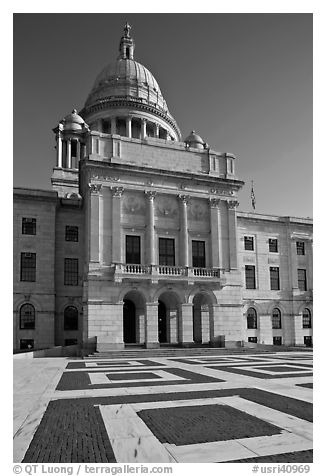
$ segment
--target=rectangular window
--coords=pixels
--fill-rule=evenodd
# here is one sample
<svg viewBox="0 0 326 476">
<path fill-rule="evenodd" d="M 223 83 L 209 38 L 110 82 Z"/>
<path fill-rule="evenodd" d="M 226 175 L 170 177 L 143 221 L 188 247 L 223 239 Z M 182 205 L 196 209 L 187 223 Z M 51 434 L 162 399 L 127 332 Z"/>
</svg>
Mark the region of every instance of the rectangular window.
<svg viewBox="0 0 326 476">
<path fill-rule="evenodd" d="M 64 263 L 64 285 L 68 285 L 77 286 L 78 284 L 78 259 L 72 258 L 65 258 Z"/>
<path fill-rule="evenodd" d="M 175 266 L 175 244 L 174 239 L 160 238 L 159 239 L 159 265 L 174 266 Z"/>
<path fill-rule="evenodd" d="M 257 337 L 248 337 L 248 342 L 253 343 L 257 343 Z"/>
<path fill-rule="evenodd" d="M 36 235 L 36 219 L 34 218 L 22 218 L 22 234 L 32 235 Z"/>
<path fill-rule="evenodd" d="M 306 276 L 306 270 L 304 269 L 298 269 L 298 286 L 299 290 L 304 291 L 308 290 L 307 289 Z"/>
<path fill-rule="evenodd" d="M 67 225 L 65 228 L 65 241 L 78 242 L 78 226 L 73 226 Z"/>
<path fill-rule="evenodd" d="M 305 255 L 305 243 L 302 241 L 297 241 L 296 243 L 297 255 Z"/>
<path fill-rule="evenodd" d="M 193 267 L 200 267 L 204 268 L 206 267 L 205 254 L 205 241 L 201 241 L 193 240 L 192 243 L 192 253 Z"/>
<path fill-rule="evenodd" d="M 126 238 L 126 263 L 129 264 L 140 264 L 141 262 L 141 255 L 140 240 L 140 236 L 127 235 Z"/>
<path fill-rule="evenodd" d="M 246 236 L 244 238 L 244 248 L 245 250 L 249 250 L 253 251 L 254 249 L 254 237 Z"/>
<path fill-rule="evenodd" d="M 21 266 L 20 279 L 21 281 L 34 282 L 36 281 L 36 253 L 22 252 L 21 255 Z"/>
<path fill-rule="evenodd" d="M 280 288 L 279 271 L 279 267 L 270 267 L 270 284 L 271 290 L 279 290 Z"/>
<path fill-rule="evenodd" d="M 245 268 L 245 274 L 246 288 L 249 289 L 256 289 L 255 270 L 255 266 L 251 265 L 246 265 Z"/>
<path fill-rule="evenodd" d="M 272 252 L 277 253 L 278 251 L 278 240 L 276 239 L 269 239 L 269 252 Z"/>
<path fill-rule="evenodd" d="M 30 350 L 34 348 L 34 340 L 32 339 L 20 339 L 20 350 Z"/>
<path fill-rule="evenodd" d="M 312 336 L 304 336 L 304 344 L 308 347 L 312 347 Z"/>
<path fill-rule="evenodd" d="M 282 337 L 280 336 L 274 336 L 273 339 L 273 345 L 280 345 L 278 346 L 282 345 Z"/>
</svg>

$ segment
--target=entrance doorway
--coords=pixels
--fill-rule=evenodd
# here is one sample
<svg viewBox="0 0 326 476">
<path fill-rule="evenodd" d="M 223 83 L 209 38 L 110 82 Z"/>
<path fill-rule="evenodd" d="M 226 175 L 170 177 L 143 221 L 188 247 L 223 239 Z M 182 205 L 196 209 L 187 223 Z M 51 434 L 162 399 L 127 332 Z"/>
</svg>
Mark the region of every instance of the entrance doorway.
<svg viewBox="0 0 326 476">
<path fill-rule="evenodd" d="M 123 335 L 124 343 L 136 343 L 136 309 L 135 305 L 131 300 L 125 299 L 123 306 Z"/>
<path fill-rule="evenodd" d="M 166 343 L 167 341 L 167 328 L 166 307 L 165 305 L 162 301 L 158 301 L 158 339 L 160 343 Z"/>
</svg>

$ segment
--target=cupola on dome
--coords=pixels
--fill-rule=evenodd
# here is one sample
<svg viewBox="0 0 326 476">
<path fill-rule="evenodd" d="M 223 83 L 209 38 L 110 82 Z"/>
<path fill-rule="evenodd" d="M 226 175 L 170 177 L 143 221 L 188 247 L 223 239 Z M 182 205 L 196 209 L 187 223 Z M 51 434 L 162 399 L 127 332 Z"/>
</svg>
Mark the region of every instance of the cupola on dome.
<svg viewBox="0 0 326 476">
<path fill-rule="evenodd" d="M 63 125 L 64 130 L 68 130 L 77 131 L 82 130 L 85 126 L 85 122 L 83 118 L 79 115 L 78 114 L 76 109 L 72 109 L 74 110 L 64 118 L 61 122 Z"/>
<path fill-rule="evenodd" d="M 133 39 L 130 35 L 130 25 L 126 23 L 123 36 L 121 38 L 119 48 L 119 55 L 116 61 L 111 63 L 104 68 L 97 77 L 85 103 L 84 109 L 80 112 L 90 125 L 94 119 L 105 119 L 114 116 L 114 111 L 118 111 L 119 115 L 124 111 L 140 118 L 154 116 L 159 119 L 160 125 L 166 123 L 169 133 L 174 140 L 181 140 L 181 134 L 177 124 L 169 111 L 157 81 L 151 72 L 144 66 L 140 63 L 134 60 L 134 56 L 135 44 Z"/>
<path fill-rule="evenodd" d="M 190 147 L 194 148 L 203 149 L 205 148 L 205 143 L 201 137 L 193 130 L 192 130 L 190 135 L 185 139 L 185 143 Z"/>
</svg>

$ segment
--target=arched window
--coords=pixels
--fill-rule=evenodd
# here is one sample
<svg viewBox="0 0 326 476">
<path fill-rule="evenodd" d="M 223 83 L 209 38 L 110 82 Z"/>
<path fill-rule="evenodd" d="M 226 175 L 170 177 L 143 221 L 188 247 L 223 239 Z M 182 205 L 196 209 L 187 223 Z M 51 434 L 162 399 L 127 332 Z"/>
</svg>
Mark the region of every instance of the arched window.
<svg viewBox="0 0 326 476">
<path fill-rule="evenodd" d="M 78 311 L 76 307 L 72 306 L 69 306 L 65 308 L 64 313 L 64 330 L 78 330 Z"/>
<path fill-rule="evenodd" d="M 249 308 L 247 312 L 247 328 L 250 329 L 257 329 L 257 314 L 255 309 L 253 308 Z"/>
<path fill-rule="evenodd" d="M 20 311 L 20 329 L 35 329 L 35 309 L 33 305 L 29 304 L 25 304 L 21 306 Z"/>
<path fill-rule="evenodd" d="M 278 308 L 274 308 L 272 314 L 272 328 L 275 329 L 281 329 L 281 313 L 279 309 Z"/>
<path fill-rule="evenodd" d="M 310 329 L 312 326 L 311 313 L 309 309 L 305 308 L 303 312 L 302 319 L 302 324 L 303 328 Z"/>
</svg>

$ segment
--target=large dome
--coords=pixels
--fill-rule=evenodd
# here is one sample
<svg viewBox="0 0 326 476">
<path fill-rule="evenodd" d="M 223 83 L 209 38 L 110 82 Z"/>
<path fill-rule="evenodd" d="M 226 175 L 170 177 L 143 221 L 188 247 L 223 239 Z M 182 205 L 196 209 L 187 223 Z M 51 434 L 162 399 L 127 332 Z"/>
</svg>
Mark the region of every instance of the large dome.
<svg viewBox="0 0 326 476">
<path fill-rule="evenodd" d="M 88 124 L 100 119 L 107 119 L 115 115 L 118 117 L 123 113 L 130 114 L 134 117 L 144 118 L 158 122 L 162 128 L 165 122 L 168 135 L 175 140 L 181 140 L 181 134 L 176 122 L 169 111 L 158 84 L 154 76 L 145 66 L 134 60 L 134 50 L 135 46 L 134 41 L 129 35 L 130 27 L 127 23 L 123 35 L 120 42 L 119 55 L 116 61 L 111 63 L 104 68 L 97 77 L 83 109 L 80 113 Z"/>
</svg>

